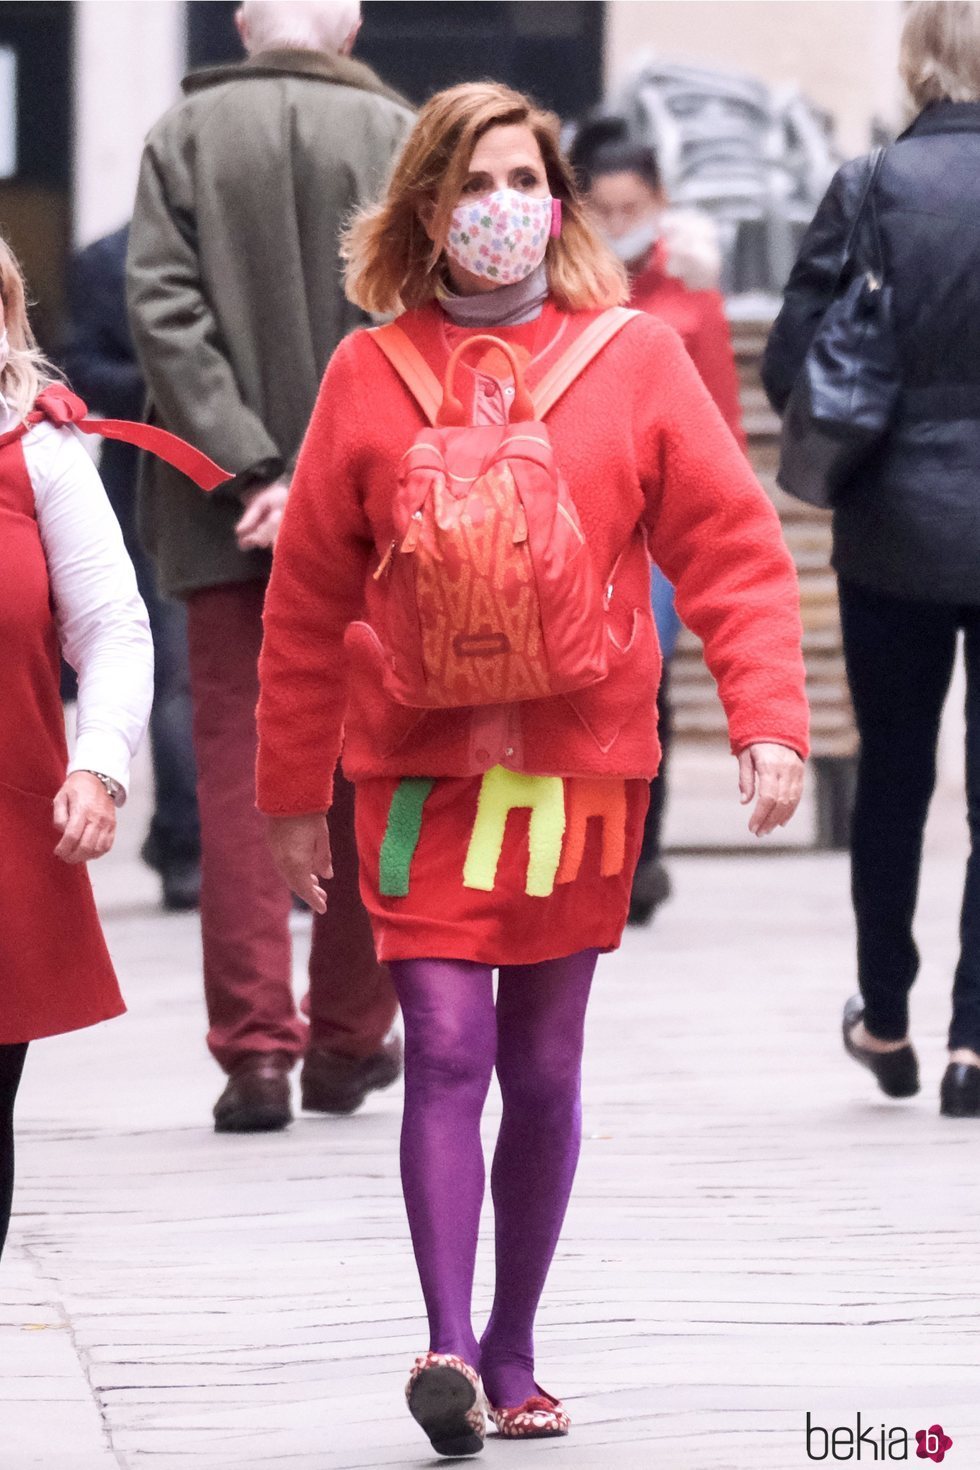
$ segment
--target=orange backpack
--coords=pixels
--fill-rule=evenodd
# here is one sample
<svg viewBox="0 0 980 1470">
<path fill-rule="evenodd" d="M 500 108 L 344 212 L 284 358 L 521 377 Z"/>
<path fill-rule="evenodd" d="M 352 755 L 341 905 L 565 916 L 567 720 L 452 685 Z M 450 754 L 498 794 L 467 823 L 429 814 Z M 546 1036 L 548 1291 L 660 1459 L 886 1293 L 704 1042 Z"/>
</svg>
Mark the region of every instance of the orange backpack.
<svg viewBox="0 0 980 1470">
<path fill-rule="evenodd" d="M 402 460 L 393 509 L 394 539 L 374 576 L 387 579 L 385 627 L 380 632 L 385 653 L 384 684 L 390 696 L 402 704 L 424 708 L 478 706 L 542 698 L 577 690 L 601 680 L 607 674 L 607 633 L 603 590 L 572 500 L 556 466 L 544 416 L 608 341 L 637 313 L 618 308 L 597 316 L 544 378 L 531 400 L 514 350 L 499 338 L 483 334 L 463 341 L 450 356 L 443 386 L 397 322 L 370 333 L 433 425 L 420 432 Z M 464 408 L 453 389 L 460 358 L 474 348 L 495 347 L 507 356 L 513 372 L 514 392 L 508 424 L 467 425 Z"/>
</svg>

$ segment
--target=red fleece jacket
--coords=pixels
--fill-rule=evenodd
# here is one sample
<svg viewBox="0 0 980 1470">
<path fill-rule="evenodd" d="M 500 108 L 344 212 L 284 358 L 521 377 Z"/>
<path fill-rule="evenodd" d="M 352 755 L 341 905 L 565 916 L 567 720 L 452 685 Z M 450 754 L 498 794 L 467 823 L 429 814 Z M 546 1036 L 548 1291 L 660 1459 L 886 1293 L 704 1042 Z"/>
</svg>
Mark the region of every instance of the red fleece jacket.
<svg viewBox="0 0 980 1470">
<path fill-rule="evenodd" d="M 604 348 L 548 415 L 548 428 L 598 570 L 606 579 L 620 557 L 610 609 L 611 655 L 609 677 L 578 694 L 483 709 L 421 711 L 398 705 L 382 690 L 379 627 L 383 620 L 384 588 L 371 577 L 393 534 L 391 511 L 399 461 L 425 422 L 412 397 L 364 330 L 345 339 L 329 363 L 303 446 L 279 537 L 265 607 L 265 636 L 260 662 L 258 806 L 270 815 L 327 811 L 345 724 L 344 768 L 348 776 L 474 776 L 498 763 L 533 774 L 653 777 L 660 762 L 654 705 L 661 664 L 649 599 L 649 554 L 676 586 L 679 615 L 701 639 L 727 715 L 733 751 L 758 741 L 780 742 L 806 755 L 808 730 L 797 579 L 774 511 L 674 331 L 652 317 L 637 317 Z M 538 326 L 527 382 L 533 385 L 594 314 L 564 314 L 549 304 Z M 419 347 L 440 376 L 450 350 L 443 312 L 433 304 L 402 319 Z M 524 328 L 498 333 L 521 340 Z"/>
</svg>

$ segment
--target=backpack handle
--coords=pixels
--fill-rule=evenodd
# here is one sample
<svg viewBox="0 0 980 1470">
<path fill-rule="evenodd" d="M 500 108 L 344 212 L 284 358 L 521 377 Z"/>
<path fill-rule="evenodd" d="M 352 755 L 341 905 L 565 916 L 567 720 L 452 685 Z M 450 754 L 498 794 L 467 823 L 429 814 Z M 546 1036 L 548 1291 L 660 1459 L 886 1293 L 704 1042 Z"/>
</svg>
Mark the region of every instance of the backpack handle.
<svg viewBox="0 0 980 1470">
<path fill-rule="evenodd" d="M 515 423 L 533 421 L 536 417 L 533 401 L 526 387 L 518 358 L 510 345 L 504 341 L 490 334 L 483 334 L 463 340 L 453 351 L 447 365 L 443 390 L 443 398 L 436 422 L 439 427 L 466 426 L 467 415 L 462 403 L 454 391 L 456 370 L 460 360 L 471 348 L 478 346 L 497 348 L 505 354 L 512 368 L 515 391 L 511 411 L 511 421 Z"/>
</svg>

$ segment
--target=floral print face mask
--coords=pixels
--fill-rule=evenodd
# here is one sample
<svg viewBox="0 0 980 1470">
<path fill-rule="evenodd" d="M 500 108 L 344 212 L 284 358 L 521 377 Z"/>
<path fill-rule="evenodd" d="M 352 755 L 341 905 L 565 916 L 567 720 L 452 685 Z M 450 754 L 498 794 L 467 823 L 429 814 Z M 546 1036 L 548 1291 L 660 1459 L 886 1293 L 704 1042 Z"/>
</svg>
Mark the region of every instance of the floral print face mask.
<svg viewBox="0 0 980 1470">
<path fill-rule="evenodd" d="M 445 248 L 450 257 L 466 271 L 500 285 L 515 284 L 530 275 L 544 259 L 554 216 L 554 202 L 551 196 L 535 198 L 506 187 L 477 200 L 460 203 L 453 212 Z"/>
</svg>

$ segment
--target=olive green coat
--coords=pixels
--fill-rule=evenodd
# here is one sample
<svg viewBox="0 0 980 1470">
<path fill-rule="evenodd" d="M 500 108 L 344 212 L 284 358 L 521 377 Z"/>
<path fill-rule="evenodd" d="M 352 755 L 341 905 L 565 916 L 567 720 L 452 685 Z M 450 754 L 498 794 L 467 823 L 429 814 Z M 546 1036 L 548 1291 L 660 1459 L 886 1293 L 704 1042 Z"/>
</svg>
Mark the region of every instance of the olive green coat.
<svg viewBox="0 0 980 1470">
<path fill-rule="evenodd" d="M 192 74 L 183 82 L 185 97 L 155 125 L 146 140 L 129 246 L 126 290 L 134 338 L 148 388 L 149 418 L 189 440 L 237 476 L 231 486 L 208 496 L 172 469 L 147 457 L 140 473 L 140 532 L 157 564 L 163 592 L 180 596 L 204 587 L 268 576 L 270 556 L 236 549 L 234 526 L 243 511 L 239 491 L 289 472 L 299 449 L 327 360 L 343 337 L 365 319 L 344 297 L 338 249 L 339 230 L 351 211 L 378 195 L 413 119 L 409 106 L 362 64 L 334 55 L 294 50 L 262 53 L 240 64 Z"/>
</svg>

